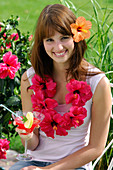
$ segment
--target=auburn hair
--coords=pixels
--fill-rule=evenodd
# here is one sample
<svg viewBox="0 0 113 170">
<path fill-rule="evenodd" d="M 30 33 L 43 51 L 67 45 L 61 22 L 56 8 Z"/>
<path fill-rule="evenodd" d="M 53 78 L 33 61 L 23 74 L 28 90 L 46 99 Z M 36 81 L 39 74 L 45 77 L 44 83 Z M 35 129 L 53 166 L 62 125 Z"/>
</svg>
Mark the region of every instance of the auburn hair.
<svg viewBox="0 0 113 170">
<path fill-rule="evenodd" d="M 43 41 L 43 39 L 48 38 L 54 35 L 55 30 L 56 31 L 64 35 L 72 35 L 73 37 L 70 27 L 70 25 L 76 21 L 76 17 L 72 11 L 67 7 L 63 5 L 59 4 L 56 4 L 52 5 L 47 5 L 42 11 L 38 19 L 34 39 L 34 43 L 32 49 L 31 58 L 31 62 L 36 74 L 40 75 L 43 79 L 44 75 L 48 75 L 52 76 L 53 74 L 53 60 L 49 57 L 44 48 Z M 72 55 L 70 59 L 70 64 L 68 70 L 67 68 L 67 73 L 66 77 L 68 78 L 68 74 L 70 78 L 74 78 L 79 80 L 81 76 L 81 74 L 86 75 L 87 71 L 88 70 L 84 68 L 84 64 L 83 60 L 84 56 L 84 53 L 87 47 L 85 40 L 84 40 L 77 43 L 75 41 L 74 46 L 74 50 Z"/>
</svg>

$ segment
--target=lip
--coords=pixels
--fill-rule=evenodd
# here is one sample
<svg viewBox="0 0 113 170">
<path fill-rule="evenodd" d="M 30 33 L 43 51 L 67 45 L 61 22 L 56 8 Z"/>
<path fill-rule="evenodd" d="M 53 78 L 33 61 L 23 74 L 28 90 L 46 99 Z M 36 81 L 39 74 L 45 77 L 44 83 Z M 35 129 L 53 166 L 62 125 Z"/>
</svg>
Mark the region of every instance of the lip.
<svg viewBox="0 0 113 170">
<path fill-rule="evenodd" d="M 53 54 L 57 57 L 64 57 L 67 52 L 67 50 L 66 50 L 62 52 L 53 52 Z"/>
</svg>

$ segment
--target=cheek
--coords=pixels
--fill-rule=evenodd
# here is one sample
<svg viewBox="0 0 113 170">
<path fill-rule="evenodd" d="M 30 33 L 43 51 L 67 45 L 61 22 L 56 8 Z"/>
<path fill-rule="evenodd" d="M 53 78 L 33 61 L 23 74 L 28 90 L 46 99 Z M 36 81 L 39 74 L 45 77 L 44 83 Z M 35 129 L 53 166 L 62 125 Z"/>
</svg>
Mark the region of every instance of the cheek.
<svg viewBox="0 0 113 170">
<path fill-rule="evenodd" d="M 74 48 L 74 41 L 72 40 L 70 40 L 67 45 L 69 49 L 70 48 L 72 51 Z"/>
<path fill-rule="evenodd" d="M 48 52 L 50 48 L 49 47 L 46 43 L 43 43 L 45 51 Z"/>
<path fill-rule="evenodd" d="M 50 47 L 46 46 L 45 49 L 46 52 L 49 56 L 51 51 L 52 51 Z"/>
<path fill-rule="evenodd" d="M 50 52 L 52 48 L 52 45 L 47 43 L 44 41 L 43 43 L 46 53 Z"/>
</svg>

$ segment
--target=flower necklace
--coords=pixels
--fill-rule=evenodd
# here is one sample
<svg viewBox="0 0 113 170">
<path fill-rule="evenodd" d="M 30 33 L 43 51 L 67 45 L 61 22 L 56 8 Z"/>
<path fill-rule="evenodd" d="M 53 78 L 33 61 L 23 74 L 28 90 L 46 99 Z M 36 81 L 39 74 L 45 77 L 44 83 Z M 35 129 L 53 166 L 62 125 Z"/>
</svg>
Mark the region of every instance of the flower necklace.
<svg viewBox="0 0 113 170">
<path fill-rule="evenodd" d="M 54 135 L 56 131 L 56 135 L 64 136 L 68 135 L 67 129 L 68 130 L 70 130 L 72 126 L 73 127 L 78 127 L 84 123 L 84 120 L 87 115 L 87 110 L 83 107 L 87 101 L 91 99 L 92 95 L 91 88 L 86 82 L 82 81 L 78 81 L 74 79 L 71 79 L 69 83 L 67 83 L 66 87 L 69 92 L 65 97 L 66 103 L 66 104 L 70 104 L 72 105 L 68 112 L 64 113 L 62 117 L 54 108 L 59 105 L 58 104 L 56 100 L 52 99 L 56 93 L 56 82 L 54 82 L 52 78 L 46 75 L 46 79 L 43 79 L 39 76 L 35 74 L 32 80 L 33 85 L 29 89 L 33 89 L 34 93 L 31 97 L 31 99 L 33 106 L 33 111 L 37 111 L 45 116 L 43 120 L 40 124 L 41 130 L 49 137 L 55 138 L 54 137 Z M 72 23 L 70 26 L 73 36 L 73 40 L 78 43 L 78 42 L 83 40 L 87 38 L 89 38 L 90 34 L 91 25 L 92 25 L 90 21 L 86 21 L 84 17 L 78 17 L 75 23 Z"/>
<path fill-rule="evenodd" d="M 48 76 L 46 76 L 46 79 L 42 79 L 40 76 L 35 74 L 32 80 L 33 85 L 29 88 L 34 90 L 34 94 L 31 96 L 31 100 L 33 105 L 33 111 L 37 111 L 41 113 L 45 116 L 43 120 L 40 124 L 41 130 L 49 137 L 54 138 L 54 135 L 56 131 L 56 135 L 65 136 L 69 133 L 66 131 L 71 129 L 71 127 L 78 127 L 84 123 L 84 120 L 87 115 L 87 110 L 83 107 L 87 101 L 91 99 L 92 95 L 91 88 L 86 82 L 82 81 L 78 81 L 74 79 L 71 79 L 69 83 L 67 83 L 66 87 L 69 92 L 65 97 L 66 103 L 66 104 L 70 104 L 71 103 L 72 105 L 69 111 L 63 114 L 63 116 L 54 109 L 58 104 L 56 100 L 54 99 L 52 99 L 56 93 L 56 82 L 54 82 L 52 78 Z"/>
</svg>

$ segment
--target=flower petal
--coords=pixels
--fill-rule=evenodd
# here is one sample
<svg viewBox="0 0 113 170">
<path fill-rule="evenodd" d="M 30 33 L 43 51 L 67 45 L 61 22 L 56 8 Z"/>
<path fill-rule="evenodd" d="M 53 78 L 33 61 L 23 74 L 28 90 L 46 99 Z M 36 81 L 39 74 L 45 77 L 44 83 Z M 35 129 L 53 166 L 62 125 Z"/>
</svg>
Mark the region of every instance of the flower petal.
<svg viewBox="0 0 113 170">
<path fill-rule="evenodd" d="M 90 30 L 92 25 L 90 21 L 86 21 L 86 19 L 85 18 L 81 16 L 82 17 L 78 17 L 76 20 L 76 23 L 73 23 L 70 25 L 72 33 L 74 34 L 73 39 L 75 42 L 78 42 L 90 37 L 90 33 L 89 28 Z"/>
</svg>

